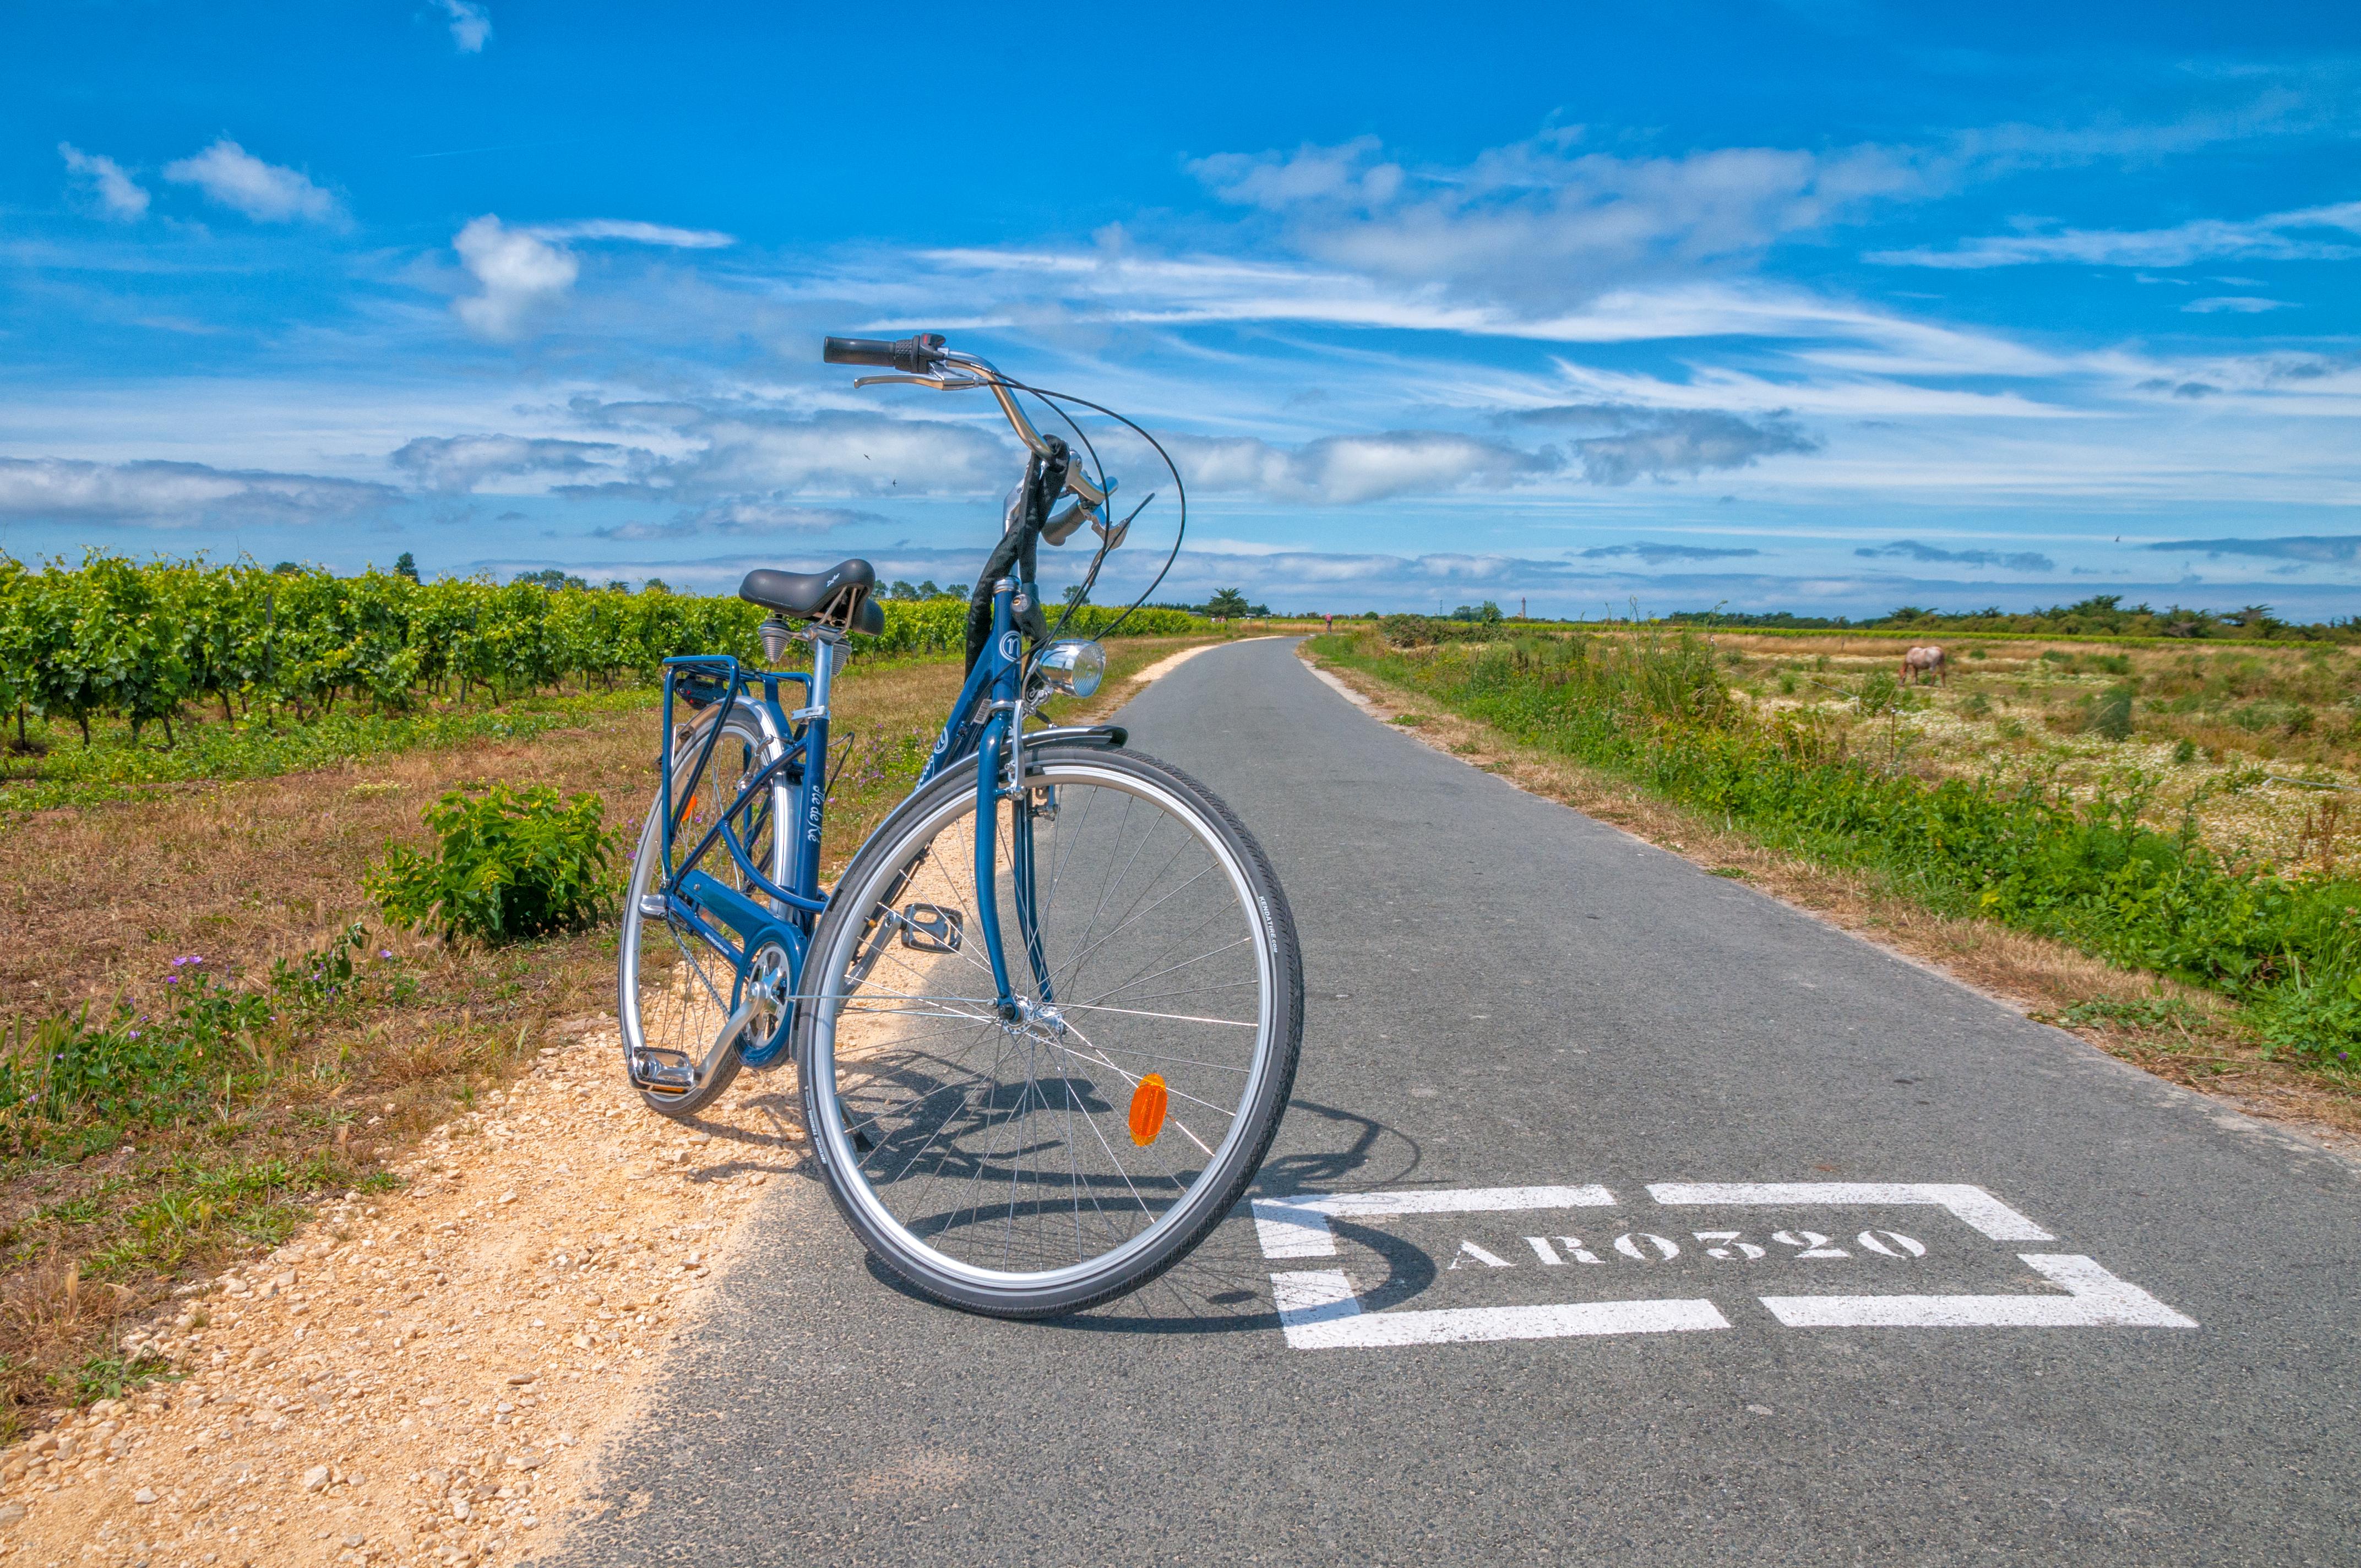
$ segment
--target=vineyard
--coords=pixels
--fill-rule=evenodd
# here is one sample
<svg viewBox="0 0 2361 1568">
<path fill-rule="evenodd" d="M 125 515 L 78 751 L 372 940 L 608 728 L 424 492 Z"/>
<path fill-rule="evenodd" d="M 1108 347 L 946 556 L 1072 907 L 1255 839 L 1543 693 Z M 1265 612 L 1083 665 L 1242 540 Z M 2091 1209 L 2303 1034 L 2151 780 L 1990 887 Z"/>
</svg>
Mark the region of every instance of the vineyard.
<svg viewBox="0 0 2361 1568">
<path fill-rule="evenodd" d="M 429 583 L 375 570 L 343 578 L 322 570 L 267 570 L 256 565 L 161 560 L 145 563 L 93 553 L 76 568 L 53 561 L 37 570 L 0 554 L 0 696 L 25 746 L 27 715 L 77 725 L 87 746 L 93 719 L 113 717 L 128 724 L 134 742 L 151 723 L 174 745 L 177 725 L 289 713 L 298 719 L 333 714 L 340 702 L 388 715 L 474 694 L 504 702 L 573 681 L 605 689 L 655 680 L 664 657 L 689 652 L 725 652 L 759 663 L 762 609 L 734 598 L 451 578 Z M 885 631 L 851 640 L 856 653 L 918 654 L 961 648 L 966 601 L 940 597 L 884 603 Z M 1143 635 L 1174 634 L 1203 629 L 1198 619 L 1172 609 L 1138 611 L 1124 630 Z M 1091 606 L 1076 613 L 1069 631 L 1086 636 L 1101 631 L 1120 611 Z"/>
</svg>

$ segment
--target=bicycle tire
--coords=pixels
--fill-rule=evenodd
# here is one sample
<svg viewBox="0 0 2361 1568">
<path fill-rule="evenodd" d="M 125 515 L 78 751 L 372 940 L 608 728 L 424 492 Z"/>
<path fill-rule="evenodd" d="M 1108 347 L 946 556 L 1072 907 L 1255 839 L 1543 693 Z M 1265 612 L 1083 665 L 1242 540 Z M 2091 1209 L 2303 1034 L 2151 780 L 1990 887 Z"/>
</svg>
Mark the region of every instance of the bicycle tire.
<svg viewBox="0 0 2361 1568">
<path fill-rule="evenodd" d="M 878 988 L 883 966 L 871 946 L 908 945 L 912 926 L 894 937 L 891 916 L 904 896 L 929 880 L 963 874 L 974 889 L 972 859 L 960 873 L 940 870 L 934 849 L 948 830 L 972 858 L 976 778 L 972 765 L 932 781 L 899 808 L 847 868 L 828 909 L 820 916 L 792 1036 L 807 1130 L 820 1171 L 842 1217 L 879 1263 L 928 1299 L 992 1317 L 1037 1318 L 1083 1310 L 1144 1286 L 1186 1255 L 1228 1214 L 1258 1170 L 1285 1112 L 1300 1053 L 1303 1004 L 1300 948 L 1286 898 L 1261 847 L 1225 805 L 1181 770 L 1127 750 L 1054 743 L 1027 750 L 1027 822 L 1044 815 L 1037 802 L 1047 799 L 1053 870 L 1046 898 L 1034 880 L 1038 923 L 1033 949 L 1021 927 L 1003 923 L 1011 981 L 1041 952 L 1038 974 L 1064 959 L 1047 950 L 1066 940 L 1072 917 L 1055 907 L 1068 870 L 1114 876 L 1115 850 L 1085 850 L 1104 829 L 1091 827 L 1104 798 L 1145 802 L 1182 826 L 1174 834 L 1176 858 L 1192 843 L 1224 876 L 1212 890 L 1164 917 L 1152 920 L 1211 875 L 1209 869 L 1083 948 L 1064 974 L 1077 981 L 1126 926 L 1151 943 L 1202 906 L 1213 911 L 1211 938 L 1243 934 L 1213 952 L 1221 973 L 1251 968 L 1257 978 L 1251 1020 L 1128 1009 L 1105 1003 L 1143 981 L 1124 981 L 1094 1003 L 1068 996 L 1053 1043 L 1040 1014 L 1019 1025 L 977 1016 L 961 996 L 942 1002 L 948 1013 L 917 1009 L 917 992 Z M 1202 1170 L 1168 1176 L 1126 1168 L 1101 1125 L 1111 1118 L 1104 1083 L 1130 1082 L 1132 1116 L 1138 1116 L 1147 1084 L 1114 1058 L 1145 1067 L 1161 1046 L 1106 1045 L 1119 1024 L 1126 1042 L 1180 1032 L 1180 1025 L 1155 1021 L 1174 1017 L 1203 1036 L 1252 1025 L 1242 1066 L 1200 1058 L 1235 1048 L 1194 1042 L 1156 1070 L 1158 1117 L 1187 1100 L 1186 1112 L 1171 1111 L 1171 1124 L 1205 1155 Z M 1006 1229 L 1013 1242 L 1021 1226 L 1062 1235 L 1071 1204 L 1077 1256 L 1072 1263 L 1030 1269 L 986 1267 L 946 1249 L 958 1241 L 972 1252 L 990 1245 L 984 1212 L 990 1205 L 970 1202 L 977 1219 L 945 1218 L 939 1187 L 977 1190 L 995 1150 L 962 1149 L 950 1124 L 971 1127 L 978 1138 L 1009 1145 Z M 952 1041 L 978 1060 L 985 1048 L 1027 1060 L 1021 1089 L 976 1076 L 932 1090 L 923 1089 L 928 1075 L 942 1068 Z M 1216 1070 L 1246 1075 L 1217 1148 L 1199 1138 L 1188 1118 L 1202 1120 L 1224 1107 L 1191 1092 Z M 1086 1176 L 1079 1168 L 1091 1145 L 1074 1130 L 1077 1113 L 1137 1201 L 1138 1215 L 1118 1203 L 1111 1217 L 1097 1195 L 1116 1190 L 1100 1168 Z M 1061 1184 L 1052 1157 L 1040 1156 L 1062 1114 L 1070 1179 Z M 896 1119 L 896 1091 L 933 1123 L 925 1146 L 903 1157 L 928 1123 Z M 1177 1138 L 1156 1133 L 1168 1165 L 1193 1158 Z M 1161 1181 L 1175 1196 L 1153 1210 L 1137 1183 Z M 897 1213 L 895 1199 L 904 1183 L 923 1188 L 904 1208 L 934 1207 L 926 1214 Z M 1115 1239 L 1104 1251 L 1085 1255 L 1088 1226 Z M 995 840 L 1007 821 L 1014 839 L 1015 811 L 995 804 Z M 995 874 L 995 894 L 1013 899 L 1013 880 Z M 940 1141 L 944 1151 L 916 1177 L 910 1174 Z M 1095 908 L 1075 942 L 1090 938 L 1101 917 Z M 1086 1011 L 1096 1038 L 1071 1021 Z M 916 1012 L 927 1028 L 890 1021 Z M 1071 828 L 1058 822 L 1060 810 L 1077 817 Z M 926 1070 L 913 1075 L 904 1064 L 923 1059 Z M 973 989 L 972 971 L 960 971 L 961 986 Z M 1025 1152 L 1036 1155 L 1027 1187 Z M 1133 808 L 1123 806 L 1122 823 L 1131 824 Z"/>
<path fill-rule="evenodd" d="M 700 1058 L 693 1083 L 682 1090 L 652 1083 L 636 1065 L 651 1054 L 652 1027 L 644 1011 L 648 990 L 642 972 L 642 943 L 652 933 L 640 899 L 653 890 L 663 872 L 661 796 L 651 804 L 633 858 L 623 903 L 618 957 L 618 1010 L 626 1075 L 643 1105 L 676 1121 L 693 1117 L 726 1091 L 743 1066 L 740 1045 L 735 1038 Z M 776 756 L 781 744 L 760 710 L 741 705 L 730 713 L 708 762 L 708 774 L 736 765 L 740 778 Z M 675 799 L 695 799 L 686 815 L 699 825 L 709 820 L 709 802 L 694 794 L 697 765 L 709 716 L 700 715 L 675 742 Z M 774 825 L 793 820 L 789 789 L 774 782 L 769 810 L 772 824 L 766 870 L 774 880 L 784 883 L 787 844 Z M 718 957 L 682 940 L 676 931 L 670 933 L 676 964 L 711 964 L 719 970 Z M 692 847 L 702 828 L 685 824 L 675 834 L 675 852 Z M 717 845 L 720 860 L 708 869 L 736 884 L 742 882 Z M 686 1041 L 670 1038 L 655 1041 L 653 1054 L 679 1053 Z M 699 981 L 709 992 L 719 984 L 717 974 L 705 973 Z M 733 972 L 731 1000 L 737 995 Z"/>
</svg>

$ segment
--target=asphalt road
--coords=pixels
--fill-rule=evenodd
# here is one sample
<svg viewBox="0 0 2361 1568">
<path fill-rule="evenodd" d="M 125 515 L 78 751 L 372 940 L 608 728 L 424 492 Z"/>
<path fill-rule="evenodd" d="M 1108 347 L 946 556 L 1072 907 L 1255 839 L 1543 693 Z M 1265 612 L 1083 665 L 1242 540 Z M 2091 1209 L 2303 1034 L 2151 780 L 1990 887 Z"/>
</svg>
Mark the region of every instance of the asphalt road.
<svg viewBox="0 0 2361 1568">
<path fill-rule="evenodd" d="M 1412 1194 L 1235 1218 L 1167 1279 L 1119 1305 L 1059 1323 L 1014 1324 L 960 1315 L 902 1294 L 874 1272 L 814 1180 L 782 1182 L 706 1324 L 686 1334 L 638 1431 L 609 1469 L 609 1512 L 573 1549 L 577 1563 L 1372 1563 L 1535 1562 L 2324 1563 L 2361 1562 L 2361 1184 L 2353 1167 L 2161 1082 L 1751 891 L 1433 751 L 1353 708 L 1274 641 L 1213 650 L 1160 681 L 1123 714 L 1137 748 L 1193 771 L 1229 800 L 1268 848 L 1298 915 L 1311 1003 L 1296 1099 L 1258 1192 Z"/>
</svg>

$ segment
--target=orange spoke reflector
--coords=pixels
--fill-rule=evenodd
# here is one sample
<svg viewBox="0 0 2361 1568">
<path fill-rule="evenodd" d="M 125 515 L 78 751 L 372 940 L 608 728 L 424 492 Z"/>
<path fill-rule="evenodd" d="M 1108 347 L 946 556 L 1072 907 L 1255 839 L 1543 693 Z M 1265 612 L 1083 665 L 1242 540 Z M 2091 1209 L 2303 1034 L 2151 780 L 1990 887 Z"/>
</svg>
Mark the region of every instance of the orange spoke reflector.
<svg viewBox="0 0 2361 1568">
<path fill-rule="evenodd" d="M 1129 1113 L 1129 1130 L 1135 1145 L 1144 1147 L 1151 1145 L 1159 1135 L 1168 1110 L 1169 1097 L 1166 1082 L 1159 1074 L 1150 1073 L 1140 1081 L 1132 1099 Z"/>
</svg>

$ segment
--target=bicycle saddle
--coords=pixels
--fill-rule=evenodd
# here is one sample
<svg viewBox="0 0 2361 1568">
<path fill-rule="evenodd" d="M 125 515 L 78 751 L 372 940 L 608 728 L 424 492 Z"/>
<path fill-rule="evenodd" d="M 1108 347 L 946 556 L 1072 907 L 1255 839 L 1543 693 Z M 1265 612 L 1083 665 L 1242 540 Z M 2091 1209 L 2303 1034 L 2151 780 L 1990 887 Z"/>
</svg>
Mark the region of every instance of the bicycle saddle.
<svg viewBox="0 0 2361 1568">
<path fill-rule="evenodd" d="M 873 635 L 882 634 L 885 624 L 882 608 L 872 596 L 875 582 L 874 571 L 868 562 L 851 558 L 821 573 L 808 574 L 765 569 L 749 571 L 739 589 L 740 598 L 793 619 L 816 621 L 840 629 Z"/>
</svg>

